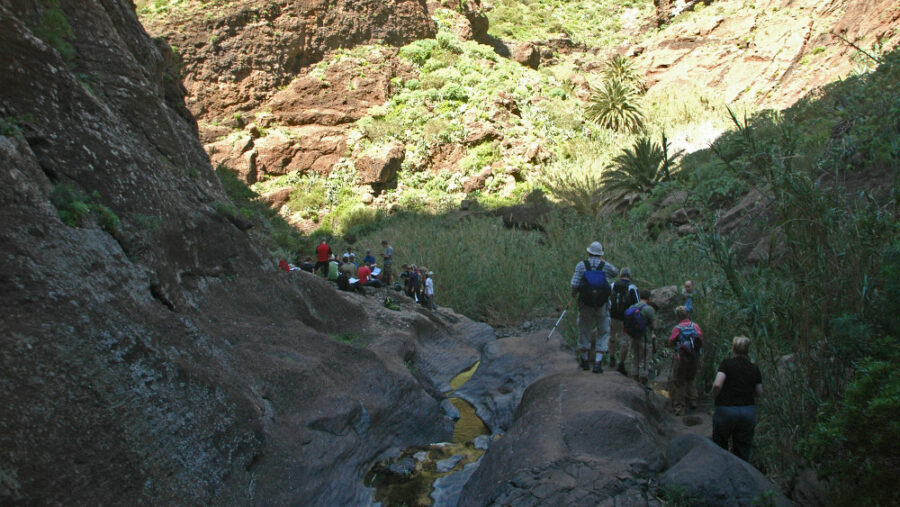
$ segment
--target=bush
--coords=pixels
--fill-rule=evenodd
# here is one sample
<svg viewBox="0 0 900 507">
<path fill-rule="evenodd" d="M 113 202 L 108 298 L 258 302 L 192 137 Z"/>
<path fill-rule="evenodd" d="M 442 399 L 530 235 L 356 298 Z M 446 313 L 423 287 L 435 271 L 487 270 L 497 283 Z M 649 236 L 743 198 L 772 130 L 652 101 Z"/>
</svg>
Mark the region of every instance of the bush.
<svg viewBox="0 0 900 507">
<path fill-rule="evenodd" d="M 77 186 L 67 183 L 58 183 L 52 188 L 50 198 L 52 204 L 56 207 L 58 215 L 65 224 L 71 227 L 82 227 L 89 218 L 93 218 L 102 229 L 110 234 L 114 233 L 121 223 L 120 219 L 111 209 L 99 202 L 101 197 L 99 193 L 95 191 L 89 196 Z"/>
<path fill-rule="evenodd" d="M 837 505 L 893 505 L 896 501 L 895 482 L 900 470 L 900 417 L 900 357 L 895 356 L 892 361 L 867 359 L 860 364 L 853 379 L 838 402 L 824 405 L 820 411 L 821 422 L 815 427 L 808 443 L 812 457 L 822 464 L 820 471 L 834 486 L 832 501 Z M 898 341 L 891 339 L 895 349 Z"/>
</svg>

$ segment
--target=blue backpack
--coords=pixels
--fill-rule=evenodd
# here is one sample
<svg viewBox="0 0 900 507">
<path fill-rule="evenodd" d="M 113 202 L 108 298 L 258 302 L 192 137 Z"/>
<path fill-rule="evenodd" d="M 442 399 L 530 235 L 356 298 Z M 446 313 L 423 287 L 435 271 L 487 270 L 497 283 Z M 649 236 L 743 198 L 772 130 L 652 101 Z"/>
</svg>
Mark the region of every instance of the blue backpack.
<svg viewBox="0 0 900 507">
<path fill-rule="evenodd" d="M 601 262 L 597 269 L 591 269 L 589 262 L 585 259 L 584 264 L 585 269 L 584 280 L 579 287 L 580 300 L 584 305 L 594 307 L 600 307 L 604 305 L 609 301 L 611 288 L 607 280 L 603 269 L 605 262 Z"/>
<path fill-rule="evenodd" d="M 625 311 L 623 325 L 624 331 L 630 336 L 634 338 L 641 338 L 644 336 L 647 326 L 642 317 L 641 310 L 648 304 L 644 303 L 640 303 L 630 307 Z"/>
<path fill-rule="evenodd" d="M 679 359 L 695 359 L 700 356 L 702 344 L 692 321 L 687 325 L 678 325 L 677 327 L 680 331 L 675 344 L 676 353 L 679 355 Z"/>
</svg>

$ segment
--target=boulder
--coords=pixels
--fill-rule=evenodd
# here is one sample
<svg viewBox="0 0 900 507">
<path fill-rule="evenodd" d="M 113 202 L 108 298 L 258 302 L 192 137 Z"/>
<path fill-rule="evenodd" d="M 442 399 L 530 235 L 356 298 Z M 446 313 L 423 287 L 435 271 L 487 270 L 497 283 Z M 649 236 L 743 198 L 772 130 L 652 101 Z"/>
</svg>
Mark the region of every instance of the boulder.
<svg viewBox="0 0 900 507">
<path fill-rule="evenodd" d="M 535 69 L 539 67 L 541 60 L 541 53 L 539 48 L 534 44 L 529 42 L 525 42 L 514 47 L 512 54 L 512 59 L 522 65 Z"/>
<path fill-rule="evenodd" d="M 650 302 L 656 307 L 659 318 L 666 320 L 674 320 L 674 308 L 682 304 L 683 299 L 677 286 L 672 285 L 661 287 L 651 290 L 651 295 Z"/>
<path fill-rule="evenodd" d="M 692 434 L 685 434 L 674 438 L 667 449 L 667 460 L 671 465 L 659 479 L 661 487 L 677 486 L 685 489 L 695 502 L 704 505 L 723 505 L 750 506 L 761 503 L 788 507 L 792 504 L 773 483 L 751 465 L 719 447 L 707 438 Z"/>
<path fill-rule="evenodd" d="M 543 222 L 552 209 L 549 205 L 543 204 L 537 204 L 535 205 L 521 205 L 498 208 L 494 213 L 502 218 L 504 226 L 508 228 L 516 228 L 528 230 L 538 230 L 543 231 Z"/>
<path fill-rule="evenodd" d="M 547 376 L 532 384 L 525 392 L 508 432 L 492 444 L 482 459 L 482 464 L 467 483 L 460 498 L 460 505 L 645 505 L 654 501 L 650 489 L 652 474 L 663 469 L 665 462 L 665 441 L 660 432 L 660 424 L 665 416 L 658 396 L 650 395 L 635 382 L 615 373 L 598 375 L 576 370 L 570 359 L 568 372 Z"/>
<path fill-rule="evenodd" d="M 287 203 L 294 188 L 292 187 L 284 187 L 261 195 L 260 199 L 268 205 L 272 209 L 278 210 Z"/>
<path fill-rule="evenodd" d="M 370 185 L 376 190 L 386 188 L 391 182 L 395 183 L 396 178 L 405 157 L 405 146 L 401 143 L 396 141 L 380 149 L 376 154 L 360 156 L 354 163 L 362 183 Z"/>
</svg>

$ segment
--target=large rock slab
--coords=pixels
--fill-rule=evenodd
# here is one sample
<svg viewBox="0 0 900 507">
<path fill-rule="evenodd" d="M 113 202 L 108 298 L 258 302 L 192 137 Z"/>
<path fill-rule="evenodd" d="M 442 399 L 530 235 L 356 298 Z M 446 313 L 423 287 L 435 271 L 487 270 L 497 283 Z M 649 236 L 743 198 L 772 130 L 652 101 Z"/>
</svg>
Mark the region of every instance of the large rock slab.
<svg viewBox="0 0 900 507">
<path fill-rule="evenodd" d="M 667 456 L 670 466 L 660 478 L 660 485 L 664 488 L 670 486 L 677 486 L 685 489 L 696 502 L 703 505 L 723 505 L 750 506 L 760 504 L 786 506 L 792 505 L 773 483 L 751 465 L 722 449 L 708 438 L 692 434 L 685 434 L 672 440 L 667 451 Z"/>
<path fill-rule="evenodd" d="M 653 504 L 649 478 L 665 466 L 665 440 L 660 429 L 663 416 L 659 400 L 632 381 L 618 374 L 596 375 L 579 370 L 544 377 L 528 388 L 516 412 L 515 421 L 507 433 L 493 444 L 482 459 L 482 464 L 466 485 L 460 499 L 460 505 L 595 505 L 605 502 L 632 504 Z"/>
<path fill-rule="evenodd" d="M 493 432 L 504 432 L 511 426 L 514 412 L 519 403 L 526 388 L 542 377 L 577 368 L 573 353 L 557 332 L 547 341 L 549 330 L 543 330 L 524 337 L 512 337 L 490 342 L 483 347 L 480 366 L 471 379 L 454 394 L 467 400 L 475 407 L 478 415 Z"/>
</svg>

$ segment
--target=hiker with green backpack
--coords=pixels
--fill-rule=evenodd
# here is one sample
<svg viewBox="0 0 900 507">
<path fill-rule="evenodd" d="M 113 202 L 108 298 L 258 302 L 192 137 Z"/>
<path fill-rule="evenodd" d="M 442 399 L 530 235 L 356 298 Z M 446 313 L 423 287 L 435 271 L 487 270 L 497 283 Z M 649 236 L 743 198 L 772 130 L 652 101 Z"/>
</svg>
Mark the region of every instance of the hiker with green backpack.
<svg viewBox="0 0 900 507">
<path fill-rule="evenodd" d="M 656 310 L 650 303 L 651 292 L 643 288 L 639 293 L 640 301 L 627 309 L 624 315 L 623 326 L 625 333 L 629 336 L 631 345 L 630 353 L 631 359 L 631 377 L 638 381 L 642 386 L 649 387 L 650 367 L 653 357 L 653 345 L 656 338 L 655 331 L 657 324 Z"/>
<path fill-rule="evenodd" d="M 573 297 L 579 296 L 579 313 L 577 322 L 578 332 L 578 360 L 580 367 L 584 370 L 592 369 L 593 373 L 602 373 L 602 364 L 603 354 L 608 352 L 610 324 L 609 308 L 610 288 L 609 281 L 617 276 L 618 269 L 603 259 L 603 249 L 601 243 L 594 241 L 587 249 L 588 259 L 578 263 L 570 283 Z"/>
</svg>

